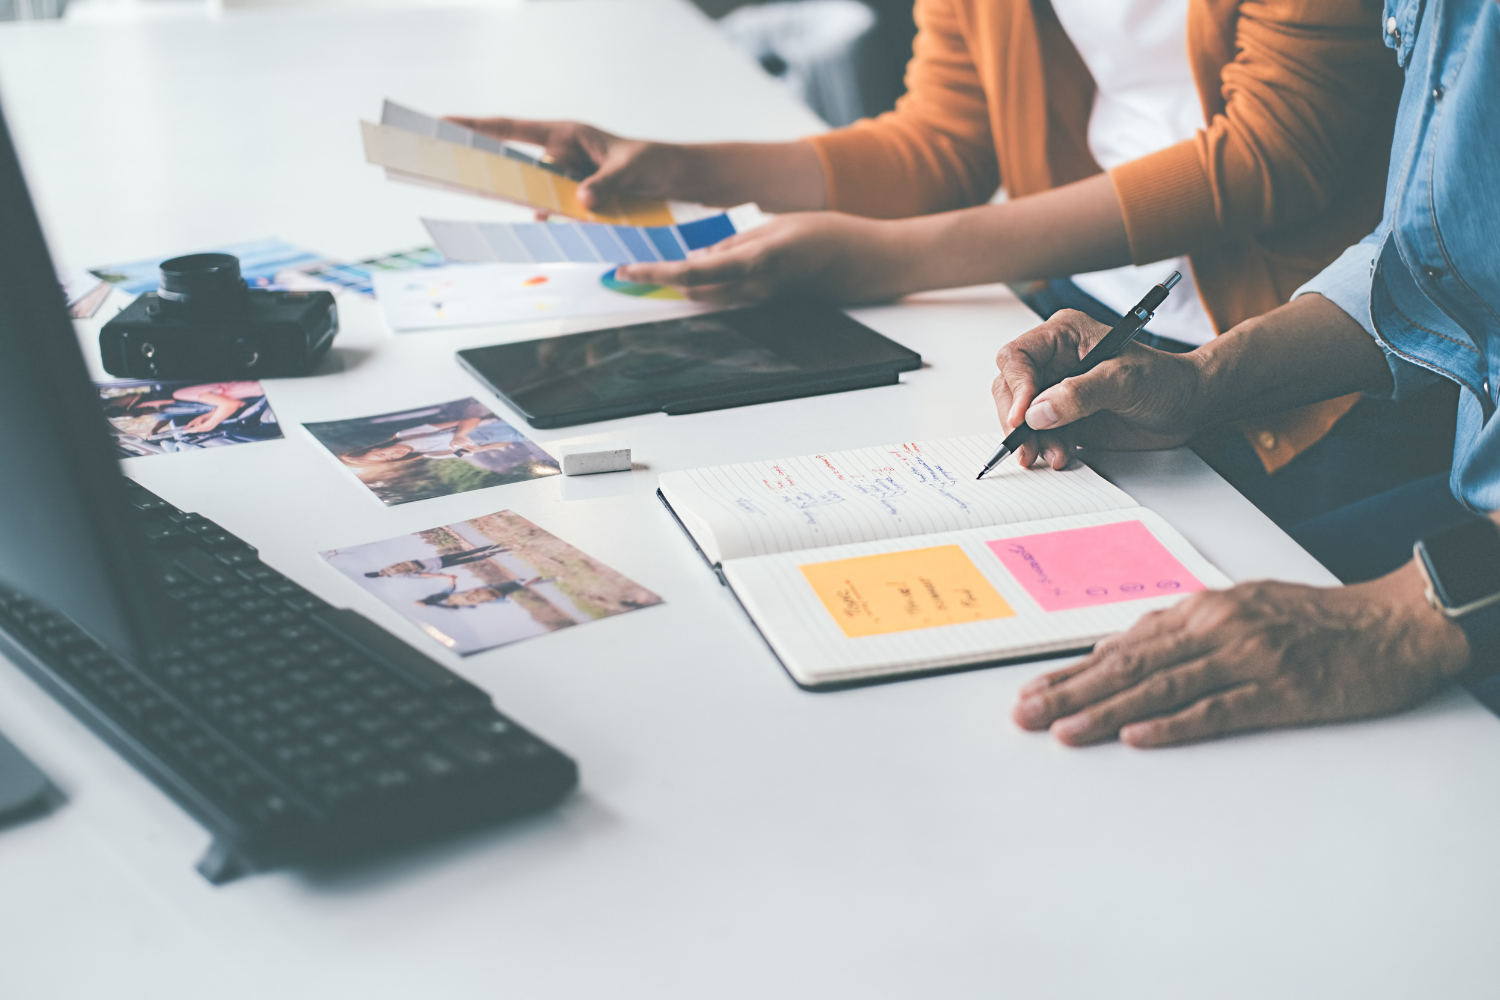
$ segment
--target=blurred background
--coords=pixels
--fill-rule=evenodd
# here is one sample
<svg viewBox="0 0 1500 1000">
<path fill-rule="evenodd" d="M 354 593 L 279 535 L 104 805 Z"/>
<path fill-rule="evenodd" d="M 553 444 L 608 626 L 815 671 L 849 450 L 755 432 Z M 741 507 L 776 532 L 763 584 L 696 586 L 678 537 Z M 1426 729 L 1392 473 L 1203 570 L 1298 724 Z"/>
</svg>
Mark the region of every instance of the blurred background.
<svg viewBox="0 0 1500 1000">
<path fill-rule="evenodd" d="M 740 47 L 832 127 L 889 110 L 904 90 L 904 71 L 915 32 L 911 0 L 779 0 L 757 3 L 742 0 L 692 0 Z M 239 11 L 278 7 L 393 7 L 513 5 L 521 0 L 0 0 L 0 20 L 55 19 L 82 23 L 117 22 L 146 19 L 232 16 Z"/>
</svg>

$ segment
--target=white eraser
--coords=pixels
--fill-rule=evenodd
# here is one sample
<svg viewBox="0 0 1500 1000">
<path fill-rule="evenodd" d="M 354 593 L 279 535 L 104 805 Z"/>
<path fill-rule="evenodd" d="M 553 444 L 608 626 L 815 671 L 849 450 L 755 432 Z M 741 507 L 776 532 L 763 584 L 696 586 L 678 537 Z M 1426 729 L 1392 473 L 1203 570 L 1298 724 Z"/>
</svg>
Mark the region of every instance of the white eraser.
<svg viewBox="0 0 1500 1000">
<path fill-rule="evenodd" d="M 587 448 L 572 448 L 563 450 L 561 457 L 561 469 L 563 474 L 568 476 L 585 475 L 623 471 L 629 471 L 632 467 L 631 448 L 619 448 L 598 450 Z"/>
</svg>

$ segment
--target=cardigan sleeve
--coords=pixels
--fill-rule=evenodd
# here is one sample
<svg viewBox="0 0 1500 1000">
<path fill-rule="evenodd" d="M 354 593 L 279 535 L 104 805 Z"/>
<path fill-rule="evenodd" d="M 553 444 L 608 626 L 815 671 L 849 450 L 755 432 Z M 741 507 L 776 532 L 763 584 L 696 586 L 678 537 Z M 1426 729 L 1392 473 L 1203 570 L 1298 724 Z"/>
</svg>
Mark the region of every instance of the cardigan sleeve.
<svg viewBox="0 0 1500 1000">
<path fill-rule="evenodd" d="M 906 77 L 907 91 L 891 112 L 810 139 L 824 168 L 828 208 L 878 218 L 895 218 L 932 213 L 983 203 L 999 186 L 999 174 L 985 92 L 973 55 L 964 36 L 961 14 L 954 0 L 917 0 L 914 13 L 918 30 Z"/>
<path fill-rule="evenodd" d="M 1391 124 L 1401 83 L 1400 71 L 1380 37 L 1379 8 L 1361 0 L 1248 0 L 1239 4 L 1231 39 L 1201 37 L 1218 31 L 1196 3 L 1188 30 L 1193 57 L 1231 43 L 1234 57 L 1222 69 L 1217 98 L 1201 82 L 1208 125 L 1193 138 L 1115 168 L 1111 175 L 1123 212 L 1134 262 L 1145 263 L 1182 254 L 1229 237 L 1242 237 L 1312 217 L 1328 209 L 1340 195 L 1342 182 L 1370 157 L 1388 157 Z"/>
</svg>

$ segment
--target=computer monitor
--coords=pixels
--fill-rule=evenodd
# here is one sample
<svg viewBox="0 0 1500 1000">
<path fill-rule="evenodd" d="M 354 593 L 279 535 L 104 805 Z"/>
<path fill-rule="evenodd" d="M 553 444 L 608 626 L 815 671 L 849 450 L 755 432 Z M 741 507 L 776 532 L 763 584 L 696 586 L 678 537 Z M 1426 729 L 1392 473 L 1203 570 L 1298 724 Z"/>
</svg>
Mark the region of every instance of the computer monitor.
<svg viewBox="0 0 1500 1000">
<path fill-rule="evenodd" d="M 4 116 L 0 111 L 0 582 L 60 611 L 117 654 L 132 660 L 162 638 L 167 625 L 153 611 L 159 604 L 160 581 L 140 531 L 129 521 L 121 472 L 100 409 Z"/>
</svg>

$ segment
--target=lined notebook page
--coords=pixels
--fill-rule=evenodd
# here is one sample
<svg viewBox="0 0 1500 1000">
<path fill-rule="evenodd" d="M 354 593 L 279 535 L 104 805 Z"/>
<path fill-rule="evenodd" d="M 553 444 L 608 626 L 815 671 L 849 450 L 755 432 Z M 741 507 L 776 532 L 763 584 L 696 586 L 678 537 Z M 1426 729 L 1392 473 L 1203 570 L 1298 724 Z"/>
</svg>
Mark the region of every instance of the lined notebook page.
<svg viewBox="0 0 1500 1000">
<path fill-rule="evenodd" d="M 1021 468 L 1012 460 L 1005 461 L 980 482 L 973 478 L 999 444 L 995 435 L 976 435 L 665 473 L 659 480 L 662 492 L 712 562 L 826 546 L 931 533 L 1130 507 L 1135 501 L 1080 462 L 1063 471 Z"/>
<path fill-rule="evenodd" d="M 1167 607 L 1184 597 L 1182 593 L 1159 594 L 1089 607 L 1046 611 L 986 543 L 1090 526 L 1137 521 L 1206 589 L 1224 588 L 1232 583 L 1159 516 L 1141 507 L 905 539 L 871 541 L 810 552 L 785 553 L 725 562 L 724 575 L 776 653 L 798 682 L 809 686 L 1036 655 L 1089 646 L 1102 637 L 1126 629 L 1147 611 Z M 1014 614 L 1004 617 L 851 638 L 819 597 L 801 566 L 906 550 L 957 545 Z"/>
</svg>

